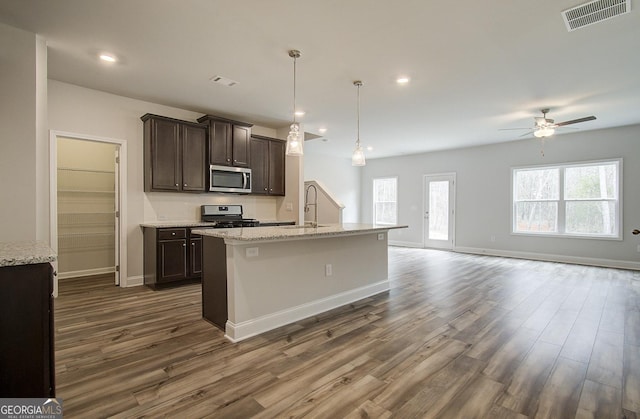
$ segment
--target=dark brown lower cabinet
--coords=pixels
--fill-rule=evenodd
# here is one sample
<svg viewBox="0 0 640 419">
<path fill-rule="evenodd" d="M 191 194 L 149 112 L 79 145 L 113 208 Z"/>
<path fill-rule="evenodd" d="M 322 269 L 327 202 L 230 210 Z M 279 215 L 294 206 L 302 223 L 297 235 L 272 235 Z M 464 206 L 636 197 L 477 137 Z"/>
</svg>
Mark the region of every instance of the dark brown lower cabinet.
<svg viewBox="0 0 640 419">
<path fill-rule="evenodd" d="M 170 228 L 162 228 L 144 227 L 144 284 L 154 288 L 159 286 L 200 279 L 202 271 L 202 237 L 191 234 L 191 229 L 186 227 Z"/>
<path fill-rule="evenodd" d="M 31 398 L 55 397 L 54 329 L 53 322 L 53 269 L 49 262 L 36 264 L 4 267 L 0 268 L 0 397 Z"/>
</svg>

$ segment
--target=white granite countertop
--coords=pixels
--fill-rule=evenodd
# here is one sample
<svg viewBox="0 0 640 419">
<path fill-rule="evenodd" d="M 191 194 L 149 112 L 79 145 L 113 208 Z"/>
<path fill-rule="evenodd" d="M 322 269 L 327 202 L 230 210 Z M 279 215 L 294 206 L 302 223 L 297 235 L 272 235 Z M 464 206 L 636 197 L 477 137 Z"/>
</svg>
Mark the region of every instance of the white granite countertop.
<svg viewBox="0 0 640 419">
<path fill-rule="evenodd" d="M 328 237 L 345 235 L 366 234 L 376 232 L 383 232 L 391 229 L 406 228 L 409 226 L 403 225 L 378 225 L 366 224 L 347 223 L 343 224 L 321 224 L 317 227 L 295 225 L 295 226 L 250 227 L 242 228 L 210 229 L 194 229 L 192 233 L 225 239 L 225 243 L 266 241 L 289 240 Z"/>
<path fill-rule="evenodd" d="M 0 267 L 35 264 L 41 263 L 52 262 L 56 260 L 57 256 L 46 242 L 39 241 L 19 241 L 15 242 L 0 242 Z"/>
<path fill-rule="evenodd" d="M 192 228 L 195 227 L 213 227 L 214 223 L 210 222 L 196 221 L 151 221 L 140 224 L 141 227 L 156 228 L 173 228 L 188 227 Z M 259 220 L 260 223 L 268 224 L 285 223 L 295 223 L 295 221 L 291 220 L 286 221 L 272 220 Z"/>
<path fill-rule="evenodd" d="M 203 227 L 207 226 L 211 228 L 212 224 L 211 222 L 195 221 L 151 221 L 140 224 L 141 227 L 158 228 L 164 228 L 195 227 Z"/>
</svg>

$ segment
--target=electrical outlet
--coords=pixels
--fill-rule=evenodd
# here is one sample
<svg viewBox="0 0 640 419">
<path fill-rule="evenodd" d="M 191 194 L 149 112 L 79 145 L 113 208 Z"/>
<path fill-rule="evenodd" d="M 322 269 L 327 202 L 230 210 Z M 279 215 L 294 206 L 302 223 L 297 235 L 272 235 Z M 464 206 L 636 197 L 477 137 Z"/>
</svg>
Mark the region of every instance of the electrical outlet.
<svg viewBox="0 0 640 419">
<path fill-rule="evenodd" d="M 257 247 L 252 247 L 250 248 L 246 248 L 246 257 L 257 257 L 259 254 L 259 248 Z"/>
<path fill-rule="evenodd" d="M 332 265 L 330 264 L 326 264 L 325 267 L 325 276 L 332 276 Z"/>
<path fill-rule="evenodd" d="M 638 245 L 637 248 L 637 252 L 640 253 L 640 245 Z"/>
<path fill-rule="evenodd" d="M 292 211 L 293 209 L 293 207 L 292 203 L 289 202 L 285 204 L 286 211 Z"/>
<path fill-rule="evenodd" d="M 491 242 L 495 242 L 496 240 L 495 234 L 494 236 L 493 234 L 490 238 Z"/>
</svg>

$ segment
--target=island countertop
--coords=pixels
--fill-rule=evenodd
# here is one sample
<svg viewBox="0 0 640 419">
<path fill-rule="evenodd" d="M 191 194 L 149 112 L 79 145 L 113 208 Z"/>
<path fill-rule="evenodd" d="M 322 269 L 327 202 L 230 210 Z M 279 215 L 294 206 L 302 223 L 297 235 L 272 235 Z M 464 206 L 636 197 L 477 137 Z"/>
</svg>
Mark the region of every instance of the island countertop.
<svg viewBox="0 0 640 419">
<path fill-rule="evenodd" d="M 352 223 L 346 223 L 344 224 L 321 224 L 317 227 L 313 227 L 308 225 L 298 225 L 267 227 L 254 227 L 238 228 L 216 229 L 194 229 L 191 233 L 207 236 L 225 239 L 225 243 L 232 243 L 268 241 L 290 240 L 341 236 L 348 235 L 367 234 L 386 231 L 392 229 L 407 228 L 407 225 L 384 225 Z"/>
<path fill-rule="evenodd" d="M 49 246 L 45 242 L 39 241 L 18 241 L 14 242 L 0 242 L 0 267 L 24 265 L 52 262 L 56 260 L 57 256 Z"/>
</svg>

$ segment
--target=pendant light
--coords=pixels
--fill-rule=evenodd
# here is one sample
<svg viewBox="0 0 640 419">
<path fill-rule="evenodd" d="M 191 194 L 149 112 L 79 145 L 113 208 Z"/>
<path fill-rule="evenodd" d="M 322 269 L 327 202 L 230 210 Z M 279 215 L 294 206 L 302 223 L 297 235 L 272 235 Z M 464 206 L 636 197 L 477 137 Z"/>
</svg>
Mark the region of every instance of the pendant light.
<svg viewBox="0 0 640 419">
<path fill-rule="evenodd" d="M 290 126 L 290 131 L 287 137 L 286 150 L 286 155 L 295 156 L 303 156 L 303 147 L 302 149 L 303 140 L 299 125 L 296 121 L 296 59 L 300 57 L 301 53 L 297 50 L 291 50 L 287 53 L 294 59 L 293 72 L 293 122 Z"/>
<path fill-rule="evenodd" d="M 363 84 L 362 81 L 357 80 L 352 83 L 357 87 L 357 132 L 356 147 L 353 153 L 352 158 L 352 166 L 365 166 L 366 162 L 363 150 L 360 143 L 360 88 Z"/>
</svg>

